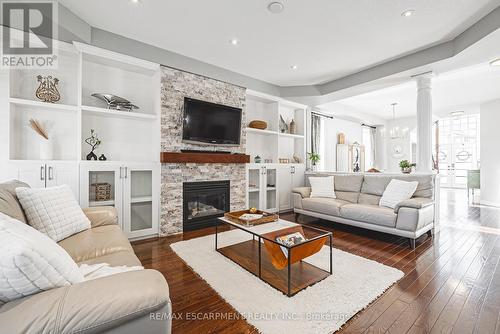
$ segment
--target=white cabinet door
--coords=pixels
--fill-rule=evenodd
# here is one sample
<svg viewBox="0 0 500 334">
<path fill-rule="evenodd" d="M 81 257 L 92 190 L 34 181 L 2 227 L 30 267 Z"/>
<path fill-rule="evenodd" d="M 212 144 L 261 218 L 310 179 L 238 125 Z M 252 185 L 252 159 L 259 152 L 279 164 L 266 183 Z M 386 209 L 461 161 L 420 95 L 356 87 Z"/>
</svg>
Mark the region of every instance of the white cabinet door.
<svg viewBox="0 0 500 334">
<path fill-rule="evenodd" d="M 261 192 L 262 200 L 261 200 L 263 211 L 274 212 L 278 211 L 278 206 L 277 173 L 278 169 L 277 168 L 265 166 L 263 169 L 262 178 L 262 182 L 261 189 L 264 190 Z"/>
<path fill-rule="evenodd" d="M 62 185 L 67 184 L 71 189 L 78 201 L 79 195 L 79 187 L 78 167 L 77 163 L 61 162 L 51 162 L 46 164 L 46 186 L 49 187 Z"/>
<path fill-rule="evenodd" d="M 46 180 L 46 168 L 45 163 L 41 162 L 9 162 L 9 172 L 10 178 L 15 179 L 27 183 L 30 187 L 35 188 L 44 188 Z"/>
<path fill-rule="evenodd" d="M 124 213 L 123 228 L 125 232 L 130 238 L 134 238 L 158 234 L 159 210 L 159 166 L 152 164 L 135 164 L 125 166 L 123 174 L 123 209 Z"/>
<path fill-rule="evenodd" d="M 120 226 L 123 228 L 123 210 L 122 206 L 123 200 L 123 180 L 125 169 L 119 164 L 102 162 L 91 162 L 87 163 L 82 163 L 80 167 L 80 204 L 83 208 L 95 206 L 114 206 L 118 212 L 118 218 Z M 96 193 L 96 186 L 100 186 L 104 188 L 109 187 L 110 190 L 109 195 Z"/>
<path fill-rule="evenodd" d="M 253 208 L 261 209 L 261 202 L 260 204 L 261 198 L 260 194 L 261 190 L 261 186 L 262 180 L 261 182 L 262 167 L 254 167 L 252 168 L 247 168 L 247 181 L 248 179 L 247 186 L 247 208 Z"/>
<path fill-rule="evenodd" d="M 247 168 L 247 178 L 248 182 L 247 191 L 247 205 L 249 208 L 254 207 L 260 210 L 272 212 L 276 212 L 278 209 L 278 169 L 270 165 L 262 165 L 260 166 L 254 166 Z"/>
<path fill-rule="evenodd" d="M 296 164 L 292 165 L 285 165 L 280 167 L 278 171 L 278 178 L 279 200 L 280 205 L 278 210 L 281 212 L 291 210 L 293 209 L 292 192 L 293 188 L 300 187 L 304 186 L 305 182 L 305 165 L 301 164 Z"/>
<path fill-rule="evenodd" d="M 303 163 L 299 165 L 295 165 L 292 167 L 294 167 L 292 176 L 292 190 L 294 189 L 293 188 L 302 187 L 306 186 L 305 185 L 305 175 L 306 167 Z"/>
<path fill-rule="evenodd" d="M 278 172 L 278 178 L 279 200 L 279 211 L 283 211 L 290 210 L 292 205 L 291 204 L 292 177 L 292 167 L 288 165 L 284 165 L 279 167 Z"/>
</svg>

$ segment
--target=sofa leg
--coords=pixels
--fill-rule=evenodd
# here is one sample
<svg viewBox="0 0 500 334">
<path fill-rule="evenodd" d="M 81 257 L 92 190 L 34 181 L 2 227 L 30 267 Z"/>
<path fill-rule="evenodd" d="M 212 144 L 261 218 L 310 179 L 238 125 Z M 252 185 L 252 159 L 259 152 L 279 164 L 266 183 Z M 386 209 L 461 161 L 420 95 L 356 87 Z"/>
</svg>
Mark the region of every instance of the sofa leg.
<svg viewBox="0 0 500 334">
<path fill-rule="evenodd" d="M 428 232 L 427 230 L 427 235 L 430 239 L 433 235 L 433 231 L 431 230 L 430 230 Z"/>
<path fill-rule="evenodd" d="M 416 241 L 415 239 L 411 239 L 410 237 L 409 241 L 411 249 L 415 249 L 416 247 Z"/>
</svg>

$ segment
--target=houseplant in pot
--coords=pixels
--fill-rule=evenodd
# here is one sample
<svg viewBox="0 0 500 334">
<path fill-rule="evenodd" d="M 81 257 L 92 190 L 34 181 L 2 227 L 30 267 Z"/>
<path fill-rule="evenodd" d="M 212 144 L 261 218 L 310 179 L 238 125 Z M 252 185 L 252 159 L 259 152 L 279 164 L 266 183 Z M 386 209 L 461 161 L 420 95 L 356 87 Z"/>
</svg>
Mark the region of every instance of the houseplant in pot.
<svg viewBox="0 0 500 334">
<path fill-rule="evenodd" d="M 318 163 L 320 159 L 320 155 L 317 153 L 308 153 L 308 157 L 311 162 L 311 167 L 312 171 L 317 171 L 317 163 Z"/>
<path fill-rule="evenodd" d="M 407 160 L 402 160 L 401 162 L 400 160 L 399 166 L 401 169 L 402 173 L 407 174 L 411 173 L 412 169 L 412 167 L 415 167 L 416 165 L 415 163 L 411 163 Z"/>
</svg>

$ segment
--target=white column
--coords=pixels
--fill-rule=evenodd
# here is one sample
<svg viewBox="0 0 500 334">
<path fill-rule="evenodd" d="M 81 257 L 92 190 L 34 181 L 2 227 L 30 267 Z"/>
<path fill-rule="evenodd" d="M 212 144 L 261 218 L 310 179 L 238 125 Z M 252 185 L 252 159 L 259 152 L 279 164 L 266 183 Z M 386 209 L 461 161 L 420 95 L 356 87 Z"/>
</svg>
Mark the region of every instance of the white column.
<svg viewBox="0 0 500 334">
<path fill-rule="evenodd" d="M 417 172 L 424 173 L 428 173 L 432 172 L 432 105 L 431 82 L 431 75 L 427 74 L 416 77 L 417 87 L 417 158 L 416 165 Z"/>
</svg>

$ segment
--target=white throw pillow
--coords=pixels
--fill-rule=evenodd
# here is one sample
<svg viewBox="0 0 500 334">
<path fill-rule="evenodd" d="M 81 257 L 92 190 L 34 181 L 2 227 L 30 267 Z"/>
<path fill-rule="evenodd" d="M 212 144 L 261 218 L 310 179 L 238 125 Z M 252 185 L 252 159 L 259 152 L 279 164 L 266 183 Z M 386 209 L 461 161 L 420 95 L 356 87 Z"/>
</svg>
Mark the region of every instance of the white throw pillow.
<svg viewBox="0 0 500 334">
<path fill-rule="evenodd" d="M 48 236 L 57 242 L 77 233 L 90 228 L 91 224 L 89 220 L 81 209 L 74 196 L 70 188 L 66 185 L 54 187 L 37 189 L 25 188 L 17 188 L 16 191 L 18 198 L 25 212 L 29 225 Z"/>
<path fill-rule="evenodd" d="M 43 291 L 84 281 L 83 276 L 80 272 L 77 265 L 65 250 L 54 241 L 26 224 L 0 213 L 0 301 L 5 303 L 16 299 Z"/>
<path fill-rule="evenodd" d="M 312 198 L 316 197 L 329 198 L 336 198 L 334 187 L 334 176 L 327 177 L 309 177 L 309 181 L 311 186 L 311 193 L 310 197 Z"/>
<path fill-rule="evenodd" d="M 388 207 L 394 209 L 398 203 L 411 198 L 417 189 L 418 183 L 416 180 L 411 182 L 394 179 L 392 179 L 384 191 L 381 199 L 378 205 Z"/>
</svg>

